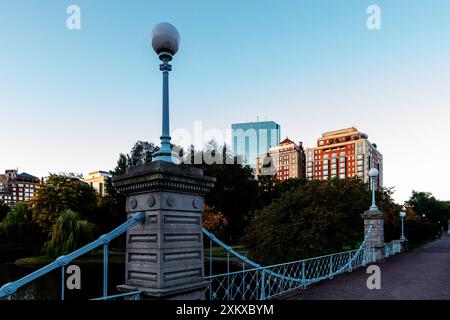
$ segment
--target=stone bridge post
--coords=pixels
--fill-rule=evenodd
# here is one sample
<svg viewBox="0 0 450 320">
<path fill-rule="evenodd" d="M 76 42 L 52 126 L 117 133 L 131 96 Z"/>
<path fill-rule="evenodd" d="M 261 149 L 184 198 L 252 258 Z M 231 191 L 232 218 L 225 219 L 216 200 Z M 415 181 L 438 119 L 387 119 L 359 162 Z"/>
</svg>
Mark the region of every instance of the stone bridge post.
<svg viewBox="0 0 450 320">
<path fill-rule="evenodd" d="M 118 286 L 118 289 L 125 292 L 142 291 L 142 298 L 153 299 L 186 299 L 190 300 L 203 299 L 207 284 L 205 280 L 203 248 L 202 218 L 204 199 L 204 195 L 214 186 L 215 178 L 203 176 L 203 170 L 192 166 L 175 164 L 163 161 L 154 161 L 146 164 L 128 169 L 126 174 L 113 178 L 113 183 L 118 191 L 126 195 L 126 210 L 128 217 L 136 212 L 141 211 L 145 212 L 146 217 L 143 224 L 135 226 L 126 233 L 126 265 L 125 284 Z"/>
<path fill-rule="evenodd" d="M 384 259 L 384 212 L 377 210 L 367 210 L 361 215 L 364 220 L 364 235 L 366 236 L 371 226 L 372 228 L 369 236 L 367 240 L 367 244 L 371 247 L 373 247 L 375 251 L 375 257 L 376 261 Z"/>
</svg>

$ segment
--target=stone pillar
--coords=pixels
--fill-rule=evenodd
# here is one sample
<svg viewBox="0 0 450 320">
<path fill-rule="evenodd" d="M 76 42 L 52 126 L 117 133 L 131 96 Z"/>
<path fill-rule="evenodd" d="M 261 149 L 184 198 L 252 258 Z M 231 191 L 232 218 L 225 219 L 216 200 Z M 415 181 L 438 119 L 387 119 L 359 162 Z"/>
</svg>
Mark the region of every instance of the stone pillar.
<svg viewBox="0 0 450 320">
<path fill-rule="evenodd" d="M 376 210 L 369 210 L 364 212 L 361 216 L 364 220 L 364 233 L 365 237 L 369 229 L 372 224 L 372 228 L 369 236 L 367 240 L 368 245 L 375 249 L 375 257 L 377 261 L 384 258 L 384 215 L 382 211 Z"/>
<path fill-rule="evenodd" d="M 128 169 L 125 175 L 115 177 L 112 182 L 118 191 L 126 195 L 126 211 L 128 216 L 139 211 L 145 212 L 146 218 L 144 223 L 134 227 L 127 232 L 126 239 L 126 267 L 125 284 L 117 287 L 122 291 L 143 291 L 142 298 L 153 299 L 183 299 L 192 300 L 203 299 L 207 283 L 204 279 L 204 267 L 203 244 L 202 219 L 204 196 L 214 186 L 215 178 L 203 176 L 203 170 L 192 166 L 175 164 L 162 161 L 155 161 L 146 164 Z"/>
</svg>

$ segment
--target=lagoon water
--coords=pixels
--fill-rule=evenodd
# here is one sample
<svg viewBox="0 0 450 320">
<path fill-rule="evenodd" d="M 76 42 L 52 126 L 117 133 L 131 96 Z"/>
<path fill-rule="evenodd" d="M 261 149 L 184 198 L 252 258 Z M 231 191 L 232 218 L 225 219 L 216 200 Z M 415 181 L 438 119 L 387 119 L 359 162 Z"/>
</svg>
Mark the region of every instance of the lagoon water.
<svg viewBox="0 0 450 320">
<path fill-rule="evenodd" d="M 77 264 L 81 270 L 81 290 L 71 290 L 65 289 L 65 300 L 85 300 L 95 298 L 102 296 L 103 282 L 103 263 L 82 262 Z M 61 269 L 56 269 L 48 274 L 35 280 L 29 284 L 21 288 L 13 295 L 13 299 L 26 300 L 59 300 L 61 293 Z M 17 257 L 9 256 L 7 260 L 3 255 L 0 264 L 0 286 L 12 281 L 18 280 L 22 277 L 28 275 L 40 267 L 18 266 L 13 263 Z M 124 283 L 125 273 L 125 263 L 109 262 L 109 285 L 109 294 L 117 294 L 116 286 Z M 216 275 L 227 271 L 226 263 L 222 262 L 214 262 L 213 270 Z M 205 274 L 209 275 L 209 263 L 205 263 Z M 241 270 L 237 266 L 231 266 L 231 271 Z"/>
</svg>

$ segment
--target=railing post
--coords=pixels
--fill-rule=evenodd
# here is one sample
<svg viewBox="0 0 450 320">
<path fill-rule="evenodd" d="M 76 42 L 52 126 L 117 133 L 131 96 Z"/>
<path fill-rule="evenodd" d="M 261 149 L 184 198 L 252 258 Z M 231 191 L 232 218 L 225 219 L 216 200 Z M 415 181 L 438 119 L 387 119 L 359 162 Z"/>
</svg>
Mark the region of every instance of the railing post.
<svg viewBox="0 0 450 320">
<path fill-rule="evenodd" d="M 264 268 L 260 269 L 262 270 L 261 277 L 261 287 L 260 296 L 260 300 L 265 300 L 265 270 Z"/>
<path fill-rule="evenodd" d="M 211 277 L 212 275 L 212 239 L 210 239 L 209 244 L 209 271 Z M 208 286 L 209 286 L 210 296 L 210 300 L 212 300 L 213 295 L 212 291 L 213 289 L 212 284 L 212 280 L 211 280 Z"/>
<path fill-rule="evenodd" d="M 329 263 L 329 279 L 333 279 L 333 255 L 330 255 L 329 260 L 330 260 Z"/>
<path fill-rule="evenodd" d="M 367 245 L 374 249 L 375 256 L 376 261 L 380 260 L 384 258 L 384 213 L 379 210 L 369 210 L 364 212 L 361 216 L 364 220 L 364 235 L 368 236 L 366 241 Z M 370 230 L 370 234 L 368 235 L 369 230 Z"/>
<path fill-rule="evenodd" d="M 209 267 L 210 271 L 209 269 L 210 276 L 212 276 L 212 239 L 210 239 L 209 244 L 209 263 L 210 269 Z"/>
<path fill-rule="evenodd" d="M 231 295 L 230 278 L 229 274 L 230 272 L 230 254 L 228 251 L 227 256 L 227 278 L 228 296 L 228 300 L 231 300 Z"/>
<path fill-rule="evenodd" d="M 103 246 L 103 290 L 103 295 L 104 297 L 108 296 L 108 243 L 105 243 Z"/>
<path fill-rule="evenodd" d="M 352 272 L 353 271 L 352 260 L 351 252 L 349 252 L 349 264 L 348 262 L 349 266 L 349 272 Z"/>
<path fill-rule="evenodd" d="M 302 275 L 301 273 L 302 280 L 302 284 L 303 288 L 306 288 L 305 281 L 305 260 L 303 260 L 302 263 Z"/>
<path fill-rule="evenodd" d="M 61 268 L 61 300 L 64 300 L 65 298 L 65 268 L 63 265 Z"/>
<path fill-rule="evenodd" d="M 202 215 L 204 207 L 204 197 L 214 185 L 215 178 L 204 176 L 202 169 L 189 165 L 179 165 L 166 161 L 160 161 L 154 159 L 154 161 L 128 168 L 124 175 L 113 177 L 112 182 L 119 192 L 126 196 L 126 210 L 128 215 L 141 211 L 146 214 L 146 222 L 140 226 L 127 230 L 125 284 L 117 286 L 119 290 L 126 292 L 143 291 L 143 298 L 160 300 L 171 299 L 194 300 L 204 300 L 208 283 L 205 279 L 204 242 L 202 227 Z M 159 257 L 148 262 L 147 256 Z"/>
</svg>

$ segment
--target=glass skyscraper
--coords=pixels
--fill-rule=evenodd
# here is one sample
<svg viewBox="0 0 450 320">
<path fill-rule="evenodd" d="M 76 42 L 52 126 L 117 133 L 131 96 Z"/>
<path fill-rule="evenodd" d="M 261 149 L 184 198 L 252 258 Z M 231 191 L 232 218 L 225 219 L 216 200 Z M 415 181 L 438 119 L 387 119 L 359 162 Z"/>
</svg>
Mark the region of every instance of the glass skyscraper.
<svg viewBox="0 0 450 320">
<path fill-rule="evenodd" d="M 278 145 L 280 142 L 280 125 L 272 121 L 262 121 L 260 122 L 253 122 L 232 124 L 232 148 L 234 156 L 242 156 L 245 164 L 251 166 L 254 170 L 256 167 L 257 157 L 268 152 L 269 148 Z"/>
</svg>

